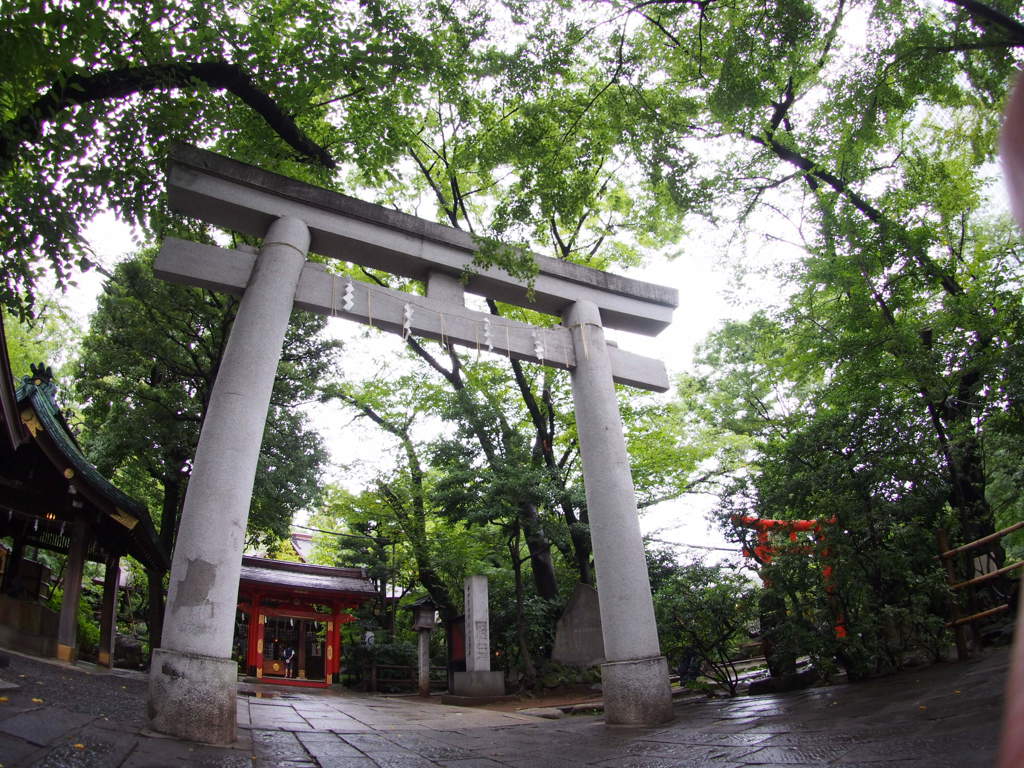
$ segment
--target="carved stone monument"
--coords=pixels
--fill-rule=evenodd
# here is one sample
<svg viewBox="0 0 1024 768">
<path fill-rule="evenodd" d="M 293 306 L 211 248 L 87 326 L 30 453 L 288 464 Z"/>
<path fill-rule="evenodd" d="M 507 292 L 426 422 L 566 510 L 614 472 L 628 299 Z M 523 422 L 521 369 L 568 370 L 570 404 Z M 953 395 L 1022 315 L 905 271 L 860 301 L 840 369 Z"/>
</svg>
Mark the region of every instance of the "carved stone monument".
<svg viewBox="0 0 1024 768">
<path fill-rule="evenodd" d="M 576 667 L 590 667 L 605 663 L 605 659 L 598 591 L 589 585 L 578 583 L 572 596 L 557 624 L 552 659 L 557 662 Z"/>
<path fill-rule="evenodd" d="M 466 578 L 464 583 L 466 672 L 457 671 L 453 673 L 453 694 L 457 696 L 474 697 L 489 697 L 505 695 L 504 676 L 503 672 L 490 670 L 490 647 L 488 585 L 486 577 L 482 575 L 475 575 Z"/>
</svg>

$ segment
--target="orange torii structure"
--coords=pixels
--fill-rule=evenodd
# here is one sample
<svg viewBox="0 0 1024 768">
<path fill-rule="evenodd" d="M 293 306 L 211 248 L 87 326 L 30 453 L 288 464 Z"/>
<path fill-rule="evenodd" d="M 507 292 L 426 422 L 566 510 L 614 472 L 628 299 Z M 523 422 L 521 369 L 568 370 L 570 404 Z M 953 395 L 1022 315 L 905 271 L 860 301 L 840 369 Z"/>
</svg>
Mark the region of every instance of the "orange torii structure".
<svg viewBox="0 0 1024 768">
<path fill-rule="evenodd" d="M 745 557 L 752 558 L 765 565 L 770 564 L 779 548 L 770 542 L 770 532 L 788 534 L 788 540 L 795 545 L 797 541 L 797 534 L 801 532 L 809 533 L 824 544 L 825 538 L 821 520 L 784 520 L 761 518 L 744 515 L 734 515 L 731 520 L 737 526 L 754 530 L 757 536 L 757 542 L 752 550 L 746 547 L 742 550 Z M 822 575 L 826 591 L 831 601 L 835 602 L 835 588 L 833 580 L 833 566 L 827 562 L 822 565 Z M 844 614 L 837 607 L 834 628 L 836 637 L 840 639 L 847 637 Z M 807 545 L 788 547 L 789 551 L 804 552 L 812 552 L 813 548 Z M 829 556 L 828 547 L 823 547 L 820 554 L 823 559 Z M 833 517 L 824 522 L 835 524 L 837 519 Z M 762 580 L 767 584 L 769 579 L 762 573 Z"/>
</svg>

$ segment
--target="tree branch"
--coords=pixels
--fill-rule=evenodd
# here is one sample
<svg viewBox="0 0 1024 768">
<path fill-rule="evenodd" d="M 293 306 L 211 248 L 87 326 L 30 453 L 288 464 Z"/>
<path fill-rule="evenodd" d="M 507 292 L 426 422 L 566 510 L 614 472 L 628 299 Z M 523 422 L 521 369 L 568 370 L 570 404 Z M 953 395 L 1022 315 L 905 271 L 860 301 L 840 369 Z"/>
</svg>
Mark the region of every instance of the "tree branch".
<svg viewBox="0 0 1024 768">
<path fill-rule="evenodd" d="M 1015 45 L 1024 45 L 1024 24 L 996 9 L 976 0 L 946 0 L 964 10 L 981 26 L 985 27 L 992 25 L 999 27 L 1011 37 Z"/>
<path fill-rule="evenodd" d="M 309 160 L 328 168 L 336 168 L 336 162 L 325 149 L 314 142 L 298 127 L 293 116 L 288 114 L 266 93 L 258 87 L 250 75 L 235 63 L 219 60 L 196 62 L 175 62 L 148 66 L 126 67 L 89 74 L 72 74 L 61 82 L 53 83 L 46 92 L 17 116 L 0 125 L 0 174 L 8 171 L 21 144 L 38 140 L 42 135 L 44 124 L 56 118 L 62 111 L 79 104 L 123 97 L 152 90 L 195 87 L 198 80 L 211 88 L 228 90 L 253 110 L 288 144 Z"/>
<path fill-rule="evenodd" d="M 848 182 L 836 175 L 821 168 L 812 160 L 794 149 L 783 144 L 770 135 L 765 136 L 747 133 L 743 135 L 750 140 L 770 150 L 780 159 L 804 171 L 809 184 L 811 179 L 822 182 L 848 201 L 870 221 L 876 225 L 883 231 L 883 235 L 897 239 L 910 253 L 915 261 L 928 276 L 938 281 L 949 295 L 955 296 L 963 294 L 964 290 L 954 276 L 943 272 L 919 246 L 909 241 L 901 227 L 893 222 L 880 210 L 851 188 Z"/>
</svg>

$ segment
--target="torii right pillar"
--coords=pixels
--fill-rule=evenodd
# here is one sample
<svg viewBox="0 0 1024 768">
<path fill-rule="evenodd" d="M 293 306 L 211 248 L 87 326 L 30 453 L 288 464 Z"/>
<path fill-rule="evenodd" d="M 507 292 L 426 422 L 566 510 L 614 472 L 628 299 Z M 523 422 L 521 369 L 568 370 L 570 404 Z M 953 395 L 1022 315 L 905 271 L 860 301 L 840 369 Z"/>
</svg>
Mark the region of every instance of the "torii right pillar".
<svg viewBox="0 0 1024 768">
<path fill-rule="evenodd" d="M 608 724 L 655 725 L 672 719 L 672 704 L 667 661 L 661 654 L 631 472 L 599 307 L 589 301 L 578 301 L 565 311 L 563 322 L 572 332 L 576 363 L 571 378 L 596 573 L 606 663 L 602 665 L 602 684 L 606 720 Z"/>
</svg>

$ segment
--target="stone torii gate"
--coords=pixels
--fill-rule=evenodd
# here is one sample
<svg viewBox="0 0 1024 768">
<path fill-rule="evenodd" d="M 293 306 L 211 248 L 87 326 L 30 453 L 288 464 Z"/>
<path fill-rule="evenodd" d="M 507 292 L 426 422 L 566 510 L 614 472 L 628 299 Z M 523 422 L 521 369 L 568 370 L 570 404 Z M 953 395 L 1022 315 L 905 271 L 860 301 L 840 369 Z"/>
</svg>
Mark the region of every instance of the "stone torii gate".
<svg viewBox="0 0 1024 768">
<path fill-rule="evenodd" d="M 667 662 L 660 652 L 633 485 L 613 382 L 656 391 L 669 389 L 663 363 L 621 350 L 604 340 L 604 326 L 653 335 L 667 327 L 678 301 L 675 290 L 536 255 L 538 270 L 532 287 L 497 268 L 472 269 L 475 242 L 465 232 L 375 206 L 194 148 L 179 146 L 172 151 L 168 179 L 169 202 L 175 210 L 264 240 L 259 254 L 168 238 L 156 261 L 156 273 L 164 279 L 243 295 L 212 393 L 193 464 L 173 559 L 162 646 L 152 653 L 148 712 L 152 726 L 158 731 L 201 742 L 234 742 L 236 665 L 230 658 L 241 558 L 259 450 L 284 336 L 293 307 L 570 370 L 597 577 L 605 654 L 602 676 L 607 723 L 656 724 L 672 718 Z M 426 297 L 338 277 L 305 258 L 308 250 L 424 282 Z M 465 308 L 464 291 L 561 317 L 563 324 L 547 329 Z"/>
</svg>

